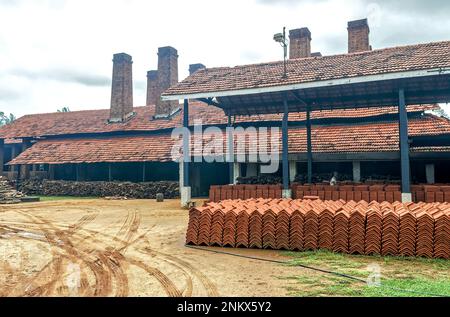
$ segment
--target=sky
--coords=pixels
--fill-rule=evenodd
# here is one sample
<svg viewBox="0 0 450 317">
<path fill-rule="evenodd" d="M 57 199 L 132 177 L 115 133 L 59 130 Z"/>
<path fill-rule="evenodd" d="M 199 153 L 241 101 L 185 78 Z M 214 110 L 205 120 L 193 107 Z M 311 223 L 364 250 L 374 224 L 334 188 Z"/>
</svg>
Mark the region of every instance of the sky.
<svg viewBox="0 0 450 317">
<path fill-rule="evenodd" d="M 395 46 L 445 40 L 450 40 L 450 1 L 442 0 L 199 0 L 0 0 L 0 111 L 14 114 L 18 117 L 26 114 L 53 112 L 64 107 L 69 107 L 70 111 L 109 108 L 111 91 L 112 58 L 114 53 L 125 52 L 133 56 L 134 90 L 134 106 L 145 106 L 146 94 L 146 71 L 157 68 L 157 48 L 163 46 L 174 46 L 179 52 L 179 76 L 181 80 L 187 76 L 189 64 L 202 63 L 208 67 L 229 66 L 278 60 L 282 59 L 282 49 L 273 40 L 273 34 L 282 31 L 283 25 L 289 29 L 308 27 L 312 33 L 312 50 L 327 55 L 347 52 L 347 21 L 368 17 L 371 30 L 371 43 L 374 49 Z M 443 105 L 449 114 L 450 105 Z"/>
</svg>

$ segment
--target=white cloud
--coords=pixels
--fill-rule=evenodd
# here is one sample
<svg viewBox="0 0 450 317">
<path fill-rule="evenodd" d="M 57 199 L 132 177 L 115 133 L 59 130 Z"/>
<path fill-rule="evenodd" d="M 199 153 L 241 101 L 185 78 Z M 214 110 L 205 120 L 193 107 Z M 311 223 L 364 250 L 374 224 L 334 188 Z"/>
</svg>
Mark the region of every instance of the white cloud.
<svg viewBox="0 0 450 317">
<path fill-rule="evenodd" d="M 48 112 L 67 106 L 74 110 L 109 107 L 110 90 L 107 83 L 112 71 L 112 54 L 127 51 L 134 59 L 135 101 L 136 106 L 143 105 L 145 100 L 145 71 L 157 68 L 157 47 L 171 45 L 179 50 L 180 79 L 188 75 L 188 64 L 201 62 L 209 67 L 278 60 L 283 52 L 272 40 L 272 35 L 286 26 L 292 28 L 307 26 L 311 29 L 313 38 L 313 50 L 328 54 L 346 52 L 347 21 L 368 16 L 373 20 L 371 36 L 374 48 L 425 41 L 450 39 L 450 21 L 446 19 L 435 20 L 435 14 L 440 15 L 442 10 L 427 9 L 423 16 L 418 8 L 413 18 L 400 10 L 386 1 L 348 0 L 344 6 L 341 0 L 245 0 L 212 1 L 208 0 L 162 0 L 156 1 L 129 0 L 0 0 L 0 84 L 4 93 L 0 101 L 0 110 L 21 116 L 27 113 Z M 407 5 L 421 8 L 417 1 L 402 1 Z M 432 0 L 429 6 L 437 6 Z"/>
</svg>

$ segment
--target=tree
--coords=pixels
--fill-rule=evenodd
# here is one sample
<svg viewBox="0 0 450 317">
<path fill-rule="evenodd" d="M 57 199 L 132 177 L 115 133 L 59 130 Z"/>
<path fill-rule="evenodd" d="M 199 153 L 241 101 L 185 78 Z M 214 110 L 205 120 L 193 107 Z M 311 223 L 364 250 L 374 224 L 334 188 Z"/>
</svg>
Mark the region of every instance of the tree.
<svg viewBox="0 0 450 317">
<path fill-rule="evenodd" d="M 16 120 L 16 117 L 11 113 L 8 115 L 7 116 L 4 112 L 0 112 L 0 126 L 6 125 L 10 124 Z"/>
<path fill-rule="evenodd" d="M 70 111 L 69 107 L 63 107 L 63 108 L 58 110 L 59 113 L 66 113 L 70 112 Z"/>
</svg>

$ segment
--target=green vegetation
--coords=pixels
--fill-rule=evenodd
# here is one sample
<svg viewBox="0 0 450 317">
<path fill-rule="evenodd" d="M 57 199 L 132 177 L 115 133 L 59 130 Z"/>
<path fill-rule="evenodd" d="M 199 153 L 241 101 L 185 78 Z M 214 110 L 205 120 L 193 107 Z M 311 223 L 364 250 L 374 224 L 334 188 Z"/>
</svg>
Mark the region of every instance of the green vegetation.
<svg viewBox="0 0 450 317">
<path fill-rule="evenodd" d="M 292 296 L 304 296 L 315 297 L 319 296 L 396 297 L 415 297 L 450 296 L 450 261 L 437 259 L 386 257 L 376 256 L 372 257 L 337 254 L 325 251 L 298 253 L 288 252 L 287 256 L 292 257 L 291 265 L 304 265 L 348 275 L 363 280 L 362 282 L 349 279 L 335 275 L 299 268 L 299 275 L 286 278 L 286 288 Z M 379 276 L 379 286 L 370 286 L 366 281 L 370 280 L 378 281 L 370 277 Z M 376 273 L 379 268 L 380 275 Z"/>
<path fill-rule="evenodd" d="M 0 126 L 5 125 L 7 125 L 13 123 L 16 119 L 16 117 L 12 113 L 8 115 L 7 115 L 3 112 L 0 111 Z"/>
</svg>

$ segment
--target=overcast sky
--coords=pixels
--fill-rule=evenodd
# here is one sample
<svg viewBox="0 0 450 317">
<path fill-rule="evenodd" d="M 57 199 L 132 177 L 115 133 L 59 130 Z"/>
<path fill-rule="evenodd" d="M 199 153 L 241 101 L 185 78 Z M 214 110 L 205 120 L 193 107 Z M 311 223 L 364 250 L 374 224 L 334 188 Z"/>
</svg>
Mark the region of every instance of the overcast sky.
<svg viewBox="0 0 450 317">
<path fill-rule="evenodd" d="M 157 69 L 157 47 L 170 45 L 179 50 L 180 81 L 188 75 L 188 64 L 201 62 L 209 67 L 226 66 L 277 60 L 282 58 L 282 50 L 272 39 L 274 33 L 281 32 L 283 25 L 290 29 L 308 26 L 312 33 L 312 49 L 326 55 L 347 52 L 347 21 L 368 17 L 371 29 L 371 43 L 374 49 L 392 46 L 444 40 L 450 40 L 450 1 L 444 0 L 267 0 L 36 0 L 0 0 L 0 111 L 11 112 L 19 116 L 29 113 L 53 112 L 65 106 L 73 110 L 109 108 L 110 98 L 110 79 L 112 71 L 112 54 L 125 51 L 134 57 L 134 94 L 135 106 L 145 105 L 146 70 Z"/>
</svg>

